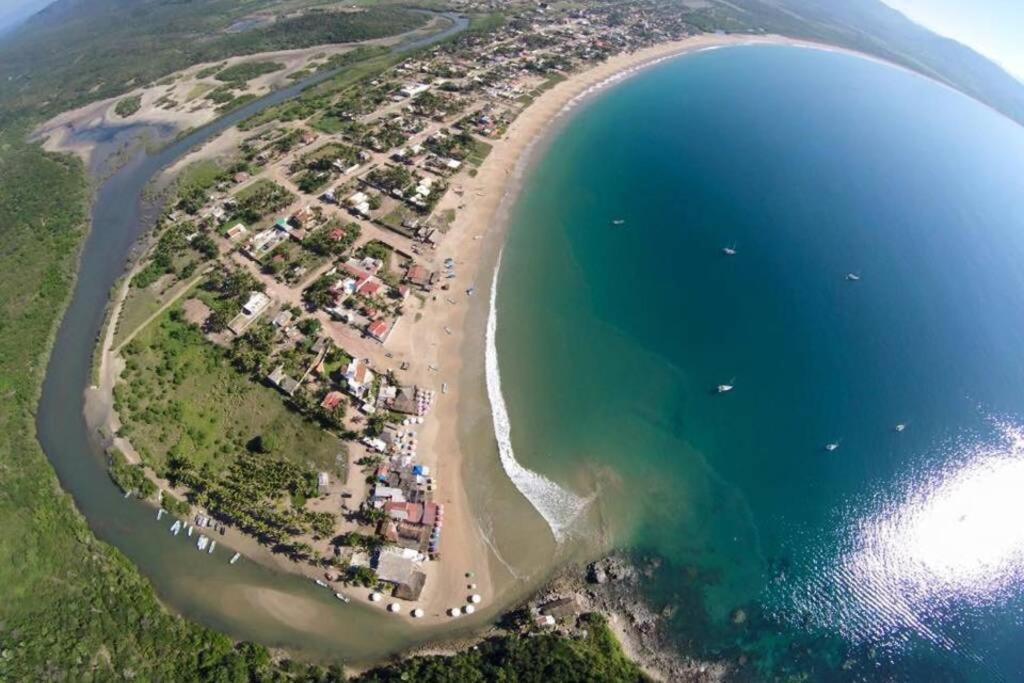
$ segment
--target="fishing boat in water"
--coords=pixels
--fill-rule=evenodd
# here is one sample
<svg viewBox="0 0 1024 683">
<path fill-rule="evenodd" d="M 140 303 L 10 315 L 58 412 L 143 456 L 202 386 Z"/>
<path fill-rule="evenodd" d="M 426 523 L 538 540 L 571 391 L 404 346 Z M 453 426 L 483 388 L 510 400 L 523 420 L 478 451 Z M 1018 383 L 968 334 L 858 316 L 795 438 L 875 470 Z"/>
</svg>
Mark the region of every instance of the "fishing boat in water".
<svg viewBox="0 0 1024 683">
<path fill-rule="evenodd" d="M 856 282 L 862 280 L 859 274 L 851 272 L 846 274 L 845 278 L 847 281 Z"/>
<path fill-rule="evenodd" d="M 209 554 L 212 554 L 216 546 L 216 540 L 211 540 L 208 551 Z"/>
<path fill-rule="evenodd" d="M 731 391 L 734 389 L 734 385 L 730 384 L 721 384 L 716 387 L 716 393 L 726 393 Z"/>
<path fill-rule="evenodd" d="M 824 447 L 826 451 L 831 452 L 837 450 L 839 446 L 838 442 L 831 442 L 827 444 Z"/>
<path fill-rule="evenodd" d="M 234 553 L 234 554 L 229 561 L 229 564 L 234 564 L 239 560 L 241 556 L 240 552 L 239 552 Z"/>
<path fill-rule="evenodd" d="M 206 549 L 209 543 L 210 539 L 205 535 L 201 535 L 197 542 L 197 546 L 198 550 L 202 551 Z"/>
<path fill-rule="evenodd" d="M 722 249 L 722 253 L 727 256 L 733 256 L 737 254 L 736 245 L 734 244 L 731 246 L 727 246 Z"/>
<path fill-rule="evenodd" d="M 618 218 L 620 219 L 615 219 L 612 221 L 613 225 L 620 226 L 626 223 L 625 219 Z"/>
<path fill-rule="evenodd" d="M 324 587 L 328 587 L 328 584 L 324 581 L 320 579 L 315 579 L 315 583 L 319 586 Z"/>
<path fill-rule="evenodd" d="M 177 535 L 181 528 L 182 524 L 180 520 L 177 520 L 171 525 L 170 530 L 173 535 Z"/>
<path fill-rule="evenodd" d="M 905 430 L 906 426 L 904 423 L 900 423 L 894 426 L 896 427 L 894 428 L 896 432 L 902 432 Z"/>
<path fill-rule="evenodd" d="M 346 596 L 339 592 L 335 593 L 336 598 L 340 600 L 345 603 L 349 603 L 351 599 L 347 596 Z"/>
</svg>

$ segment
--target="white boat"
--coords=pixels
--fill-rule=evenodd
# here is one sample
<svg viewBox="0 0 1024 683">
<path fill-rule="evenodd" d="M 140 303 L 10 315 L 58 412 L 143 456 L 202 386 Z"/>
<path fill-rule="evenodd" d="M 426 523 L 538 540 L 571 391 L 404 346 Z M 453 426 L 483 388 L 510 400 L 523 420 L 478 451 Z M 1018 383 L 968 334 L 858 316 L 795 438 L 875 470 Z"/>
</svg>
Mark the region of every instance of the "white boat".
<svg viewBox="0 0 1024 683">
<path fill-rule="evenodd" d="M 193 527 L 190 525 L 188 525 L 186 530 L 189 537 L 191 537 L 193 532 Z"/>
<path fill-rule="evenodd" d="M 210 539 L 205 535 L 201 535 L 197 542 L 197 548 L 201 551 L 205 550 L 208 544 Z"/>
<path fill-rule="evenodd" d="M 127 498 L 131 495 L 132 491 L 130 490 L 126 491 L 123 497 L 123 498 Z"/>
<path fill-rule="evenodd" d="M 831 452 L 837 450 L 839 446 L 838 442 L 831 442 L 827 444 L 824 447 L 826 451 Z"/>
<path fill-rule="evenodd" d="M 734 385 L 730 384 L 721 384 L 716 387 L 716 393 L 726 393 L 731 391 L 734 389 Z"/>
<path fill-rule="evenodd" d="M 170 529 L 173 535 L 177 535 L 181 528 L 182 524 L 180 520 L 176 520 L 172 525 Z"/>
<path fill-rule="evenodd" d="M 315 583 L 320 586 L 323 587 L 328 587 L 328 584 L 324 581 L 320 579 L 315 579 Z"/>
<path fill-rule="evenodd" d="M 165 513 L 166 513 L 166 509 L 160 508 L 157 513 L 157 521 L 160 521 Z"/>
<path fill-rule="evenodd" d="M 616 219 L 612 221 L 613 225 L 621 225 L 625 224 L 625 219 Z"/>
<path fill-rule="evenodd" d="M 212 554 L 216 546 L 216 542 L 215 540 L 211 540 L 208 551 L 209 554 Z"/>
<path fill-rule="evenodd" d="M 447 393 L 448 385 L 447 383 L 443 383 L 442 386 L 442 393 L 445 394 Z"/>
<path fill-rule="evenodd" d="M 335 593 L 336 598 L 340 600 L 345 603 L 349 603 L 350 600 L 351 599 L 339 592 Z"/>
<path fill-rule="evenodd" d="M 895 426 L 895 431 L 898 432 L 902 432 L 905 430 L 906 426 L 904 423 L 900 423 Z"/>
<path fill-rule="evenodd" d="M 725 247 L 721 250 L 723 254 L 729 256 L 733 256 L 737 254 L 735 243 L 734 245 Z"/>
<path fill-rule="evenodd" d="M 848 281 L 854 281 L 852 282 L 860 281 L 861 277 L 856 273 L 851 272 L 846 274 L 845 279 Z"/>
<path fill-rule="evenodd" d="M 240 558 L 241 557 L 240 552 L 236 552 L 231 558 L 229 562 L 229 564 L 235 564 Z"/>
</svg>

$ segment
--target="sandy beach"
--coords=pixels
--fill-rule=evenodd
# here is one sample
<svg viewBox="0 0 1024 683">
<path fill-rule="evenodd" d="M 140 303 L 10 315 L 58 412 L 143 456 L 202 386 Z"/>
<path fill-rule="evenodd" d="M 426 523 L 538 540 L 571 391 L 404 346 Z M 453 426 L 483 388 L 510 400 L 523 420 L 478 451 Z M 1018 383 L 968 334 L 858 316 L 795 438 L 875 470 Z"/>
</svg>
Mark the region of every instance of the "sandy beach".
<svg viewBox="0 0 1024 683">
<path fill-rule="evenodd" d="M 395 328 L 385 347 L 359 346 L 351 351 L 370 356 L 378 367 L 396 366 L 403 360 L 411 364 L 402 379 L 437 391 L 435 403 L 419 433 L 420 461 L 432 469 L 437 485 L 435 500 L 445 505 L 446 517 L 440 548 L 442 560 L 426 564 L 427 583 L 418 606 L 426 610 L 424 618 L 409 623 L 426 626 L 452 621 L 446 610 L 466 604 L 468 593 L 482 594 L 481 612 L 472 618 L 482 626 L 534 585 L 505 570 L 495 552 L 515 555 L 517 548 L 502 548 L 502 538 L 485 538 L 468 492 L 470 486 L 487 487 L 488 483 L 467 480 L 468 459 L 493 456 L 494 447 L 476 452 L 460 438 L 460 423 L 467 418 L 460 410 L 464 394 L 480 395 L 480 388 L 465 383 L 479 381 L 480 369 L 465 364 L 482 362 L 485 312 L 495 260 L 504 238 L 506 209 L 514 202 L 521 177 L 557 121 L 581 99 L 643 67 L 677 55 L 717 47 L 755 43 L 799 44 L 779 36 L 701 35 L 618 56 L 570 77 L 541 94 L 510 126 L 504 138 L 494 141 L 492 149 L 474 177 L 460 179 L 462 193 L 449 192 L 435 210 L 457 209 L 457 216 L 438 249 L 423 260 L 437 270 L 446 257 L 455 260 L 459 273 L 447 297 L 438 292 Z M 101 362 L 100 385 L 88 391 L 87 411 L 92 425 L 116 430 L 111 394 L 120 367 L 107 330 Z M 231 528 L 224 540 L 249 558 L 274 567 L 321 578 L 322 570 L 277 556 Z M 224 154 L 238 135 L 234 127 L 189 156 L 188 160 Z M 552 569 L 558 554 L 544 551 L 546 566 L 529 572 L 536 582 Z M 353 599 L 368 602 L 367 589 L 344 589 Z M 354 465 L 349 471 L 349 483 L 355 483 L 363 475 Z M 131 457 L 132 447 L 120 439 L 117 446 Z M 551 535 L 540 546 L 556 546 Z M 373 606 L 382 609 L 387 600 Z"/>
</svg>

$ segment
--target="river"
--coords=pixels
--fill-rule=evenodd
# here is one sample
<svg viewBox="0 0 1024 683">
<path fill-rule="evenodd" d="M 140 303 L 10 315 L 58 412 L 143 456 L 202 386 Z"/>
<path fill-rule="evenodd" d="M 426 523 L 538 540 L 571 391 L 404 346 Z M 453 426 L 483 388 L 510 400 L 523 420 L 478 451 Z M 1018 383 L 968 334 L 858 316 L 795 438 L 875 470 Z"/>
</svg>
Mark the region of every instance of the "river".
<svg viewBox="0 0 1024 683">
<path fill-rule="evenodd" d="M 338 72 L 323 72 L 258 99 L 152 153 L 139 152 L 99 185 L 92 212 L 92 228 L 83 247 L 74 294 L 59 328 L 45 376 L 37 417 L 38 438 L 65 490 L 70 493 L 95 534 L 124 553 L 152 583 L 160 599 L 173 610 L 190 619 L 235 637 L 281 647 L 308 658 L 367 663 L 442 636 L 442 628 L 413 628 L 408 622 L 356 604 L 342 604 L 328 591 L 307 580 L 245 561 L 229 566 L 230 549 L 200 558 L 187 538 L 170 536 L 167 522 L 156 523 L 153 506 L 133 498 L 125 500 L 107 476 L 105 455 L 96 435 L 87 427 L 83 413 L 85 392 L 90 383 L 92 355 L 113 286 L 126 269 L 133 245 L 152 227 L 160 209 L 144 202 L 143 193 L 150 181 L 184 155 L 246 118 L 291 98 Z M 407 53 L 444 40 L 468 28 L 468 19 L 462 15 L 430 13 L 448 20 L 448 27 L 431 34 L 414 33 L 392 49 Z M 481 614 L 479 619 L 461 624 L 462 633 L 478 627 L 489 615 Z M 445 638 L 459 634 L 444 626 Z"/>
</svg>

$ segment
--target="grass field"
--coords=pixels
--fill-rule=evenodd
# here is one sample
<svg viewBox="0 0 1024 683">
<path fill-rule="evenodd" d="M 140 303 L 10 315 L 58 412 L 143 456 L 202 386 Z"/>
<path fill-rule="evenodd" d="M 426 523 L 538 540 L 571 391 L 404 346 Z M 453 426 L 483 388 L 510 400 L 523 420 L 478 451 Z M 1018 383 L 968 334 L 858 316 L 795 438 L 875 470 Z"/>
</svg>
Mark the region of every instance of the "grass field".
<svg viewBox="0 0 1024 683">
<path fill-rule="evenodd" d="M 124 350 L 127 366 L 116 392 L 117 404 L 124 426 L 122 432 L 156 471 L 163 472 L 169 456 L 184 453 L 198 468 L 207 463 L 215 474 L 221 471 L 256 438 L 271 435 L 278 443 L 287 445 L 278 455 L 291 461 L 340 474 L 339 465 L 345 462 L 345 444 L 287 407 L 283 396 L 276 390 L 256 383 L 233 367 L 222 349 L 205 340 L 195 328 L 173 319 L 177 304 L 140 332 Z"/>
</svg>

